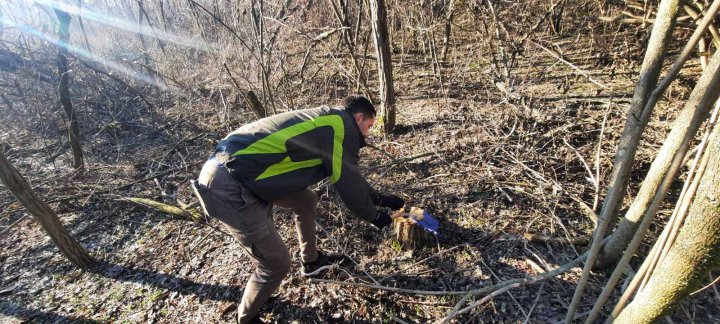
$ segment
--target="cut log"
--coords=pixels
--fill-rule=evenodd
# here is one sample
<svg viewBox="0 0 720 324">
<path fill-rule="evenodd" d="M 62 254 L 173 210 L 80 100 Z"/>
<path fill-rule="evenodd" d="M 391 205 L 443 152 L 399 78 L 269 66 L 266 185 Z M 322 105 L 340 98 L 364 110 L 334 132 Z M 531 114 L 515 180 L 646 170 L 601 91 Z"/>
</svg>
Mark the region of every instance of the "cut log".
<svg viewBox="0 0 720 324">
<path fill-rule="evenodd" d="M 395 234 L 395 239 L 403 251 L 404 250 L 412 250 L 421 249 L 429 245 L 433 242 L 433 235 L 416 224 L 414 219 L 421 220 L 425 211 L 421 208 L 413 207 L 407 212 L 400 210 L 394 214 L 393 223 Z"/>
</svg>

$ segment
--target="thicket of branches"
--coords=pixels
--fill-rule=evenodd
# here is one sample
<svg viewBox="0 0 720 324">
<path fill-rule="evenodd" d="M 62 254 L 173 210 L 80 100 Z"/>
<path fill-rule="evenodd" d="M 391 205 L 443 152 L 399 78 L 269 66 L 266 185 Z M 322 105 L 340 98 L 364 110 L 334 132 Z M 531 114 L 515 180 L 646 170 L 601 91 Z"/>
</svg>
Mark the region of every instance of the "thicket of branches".
<svg viewBox="0 0 720 324">
<path fill-rule="evenodd" d="M 566 321 L 572 321 L 597 254 L 605 266 L 622 259 L 588 322 L 598 314 L 662 204 L 675 204 L 664 200 L 672 182 L 685 173 L 691 180 L 694 169 L 682 169 L 688 162 L 691 142 L 705 143 L 697 133 L 712 130 L 715 121 L 704 122 L 717 99 L 718 36 L 715 7 L 708 2 L 670 1 L 614 3 L 597 1 L 513 2 L 444 0 L 410 2 L 395 0 L 386 2 L 394 68 L 428 67 L 432 73 L 422 95 L 397 86 L 394 92 L 409 101 L 414 98 L 500 103 L 510 111 L 514 125 L 500 127 L 511 135 L 540 124 L 547 131 L 545 144 L 529 135 L 518 135 L 514 143 L 544 150 L 546 146 L 563 148 L 576 164 L 550 180 L 535 170 L 543 166 L 536 159 L 528 166 L 518 152 L 499 147 L 521 172 L 530 173 L 542 195 L 571 199 L 586 216 L 600 215 L 591 249 L 573 262 L 579 262 L 590 255 Z M 17 166 L 30 174 L 54 177 L 78 167 L 78 158 L 70 159 L 73 121 L 76 117 L 89 174 L 119 161 L 157 172 L 168 171 L 168 154 L 143 166 L 138 161 L 156 154 L 152 144 L 175 141 L 174 150 L 201 132 L 222 135 L 239 124 L 279 112 L 328 103 L 352 93 L 361 93 L 381 103 L 369 3 L 363 0 L 250 1 L 158 1 L 104 0 L 87 5 L 80 1 L 17 1 L 0 2 L 0 104 L 3 108 L 1 138 L 3 153 L 24 162 Z M 553 136 L 578 125 L 565 126 L 566 118 L 576 118 L 581 108 L 568 93 L 574 86 L 575 95 L 595 98 L 578 123 L 601 129 L 588 136 L 580 131 L 565 139 Z M 558 43 L 572 33 L 581 29 L 590 48 L 573 57 L 564 54 Z M 670 234 L 664 234 L 660 244 L 652 253 L 638 279 L 647 284 L 661 254 Z M 573 72 L 562 76 L 547 76 L 549 69 L 533 69 L 539 53 Z M 681 116 L 673 133 L 683 140 L 665 139 L 665 130 L 646 126 L 652 122 Z M 675 99 L 688 100 L 685 110 L 653 115 L 654 104 L 664 97 L 663 108 L 681 106 Z M 617 216 L 626 216 L 611 245 L 601 245 L 607 229 L 613 229 Z M 563 94 L 556 98 L 546 97 L 542 82 L 556 78 L 562 81 L 552 83 Z M 679 84 L 669 85 L 689 56 L 701 62 L 685 68 Z M 58 29 L 66 13 L 70 18 L 68 43 Z M 640 75 L 636 86 L 616 79 L 616 74 Z M 467 298 L 460 301 L 447 320 L 482 303 L 462 309 Z M 558 273 L 548 274 L 497 288 L 533 283 Z M 634 290 L 629 290 L 612 316 L 617 316 Z M 584 222 L 564 233 L 587 233 Z M 673 57 L 679 63 L 668 71 L 665 58 Z M 688 209 L 693 196 L 676 200 Z M 639 146 L 642 134 L 651 145 Z M 182 161 L 183 168 L 189 172 L 192 162 Z M 577 79 L 589 85 L 577 90 Z M 712 270 L 714 264 L 703 264 L 703 271 Z M 659 146 L 660 157 L 650 167 Z M 627 115 L 617 106 L 630 106 Z M 668 231 L 683 224 L 671 222 Z M 588 73 L 589 66 L 603 73 Z M 625 126 L 625 132 L 609 131 Z M 638 197 L 624 197 L 628 191 Z"/>
</svg>

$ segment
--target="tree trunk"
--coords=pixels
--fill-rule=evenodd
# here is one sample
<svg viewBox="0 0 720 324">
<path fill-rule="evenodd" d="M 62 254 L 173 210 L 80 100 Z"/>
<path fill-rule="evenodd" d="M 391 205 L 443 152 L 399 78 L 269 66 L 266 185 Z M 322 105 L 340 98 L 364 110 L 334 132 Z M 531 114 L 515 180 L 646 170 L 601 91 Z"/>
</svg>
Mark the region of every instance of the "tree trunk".
<svg viewBox="0 0 720 324">
<path fill-rule="evenodd" d="M 88 268 L 95 262 L 92 258 L 86 251 L 70 234 L 65 228 L 53 210 L 34 193 L 31 187 L 18 171 L 17 169 L 13 167 L 0 149 L 0 179 L 19 201 L 40 223 L 43 228 L 58 247 L 64 256 L 68 258 L 72 263 L 81 268 Z"/>
<path fill-rule="evenodd" d="M 716 127 L 711 138 L 707 153 L 709 157 L 709 163 L 703 177 L 701 179 L 696 198 L 690 208 L 688 216 L 673 246 L 653 274 L 648 284 L 619 315 L 614 323 L 646 323 L 658 321 L 683 299 L 685 298 L 701 284 L 702 277 L 709 271 L 715 269 L 720 262 L 720 255 L 716 252 L 720 250 L 720 198 L 717 191 L 720 186 L 720 127 Z"/>
<path fill-rule="evenodd" d="M 54 9 L 55 13 L 59 20 L 58 37 L 61 45 L 58 48 L 58 56 L 57 60 L 59 79 L 58 91 L 60 102 L 63 108 L 69 123 L 68 135 L 73 154 L 73 167 L 76 169 L 82 169 L 84 166 L 82 150 L 79 137 L 79 127 L 77 117 L 71 103 L 70 95 L 68 86 L 69 78 L 67 58 L 67 47 L 69 44 L 69 30 L 70 16 L 68 13 L 58 9 Z"/>
<path fill-rule="evenodd" d="M 450 40 L 452 24 L 453 20 L 455 16 L 455 0 L 450 0 L 447 5 L 446 12 L 443 41 L 443 47 L 441 57 L 442 57 L 442 61 L 446 61 L 448 51 L 450 46 Z"/>
<path fill-rule="evenodd" d="M 248 90 L 245 94 L 244 97 L 247 104 L 252 110 L 255 114 L 258 119 L 261 119 L 267 117 L 267 112 L 266 110 L 256 95 L 252 90 Z"/>
<path fill-rule="evenodd" d="M 376 54 L 377 55 L 381 105 L 380 122 L 382 128 L 385 133 L 391 132 L 395 126 L 396 120 L 395 101 L 393 85 L 392 66 L 389 39 L 387 29 L 387 20 L 386 9 L 384 0 L 370 0 L 372 28 L 375 36 Z"/>
<path fill-rule="evenodd" d="M 604 246 L 599 261 L 599 265 L 609 264 L 617 260 L 631 241 L 643 218 L 653 216 L 667 192 L 667 188 L 661 188 L 661 183 L 664 177 L 674 178 L 682 163 L 673 163 L 674 160 L 682 161 L 688 149 L 690 142 L 695 136 L 703 122 L 707 117 L 718 97 L 720 90 L 717 86 L 720 81 L 720 51 L 716 51 L 707 68 L 699 80 L 684 108 L 678 116 L 672 130 L 668 135 L 649 171 L 635 199 L 618 227 L 612 235 L 612 239 Z"/>
<path fill-rule="evenodd" d="M 648 107 L 646 112 L 646 104 L 650 95 L 657 84 L 662 64 L 671 35 L 674 28 L 675 18 L 679 8 L 679 0 L 662 0 L 659 6 L 656 21 L 653 27 L 652 32 L 640 72 L 640 78 L 636 87 L 623 132 L 619 141 L 613 169 L 607 185 L 608 189 L 599 217 L 600 221 L 593 234 L 593 239 L 585 265 L 566 317 L 565 322 L 569 323 L 574 319 L 574 315 L 589 277 L 589 273 L 601 248 L 601 243 L 608 227 L 614 222 L 619 205 L 623 199 L 631 167 L 633 163 L 640 138 L 648 121 L 651 112 L 654 107 Z"/>
<path fill-rule="evenodd" d="M 616 258 L 622 256 L 596 303 L 591 314 L 586 323 L 592 323 L 610 294 L 634 255 L 636 250 L 642 241 L 656 213 L 663 201 L 683 162 L 690 142 L 712 108 L 720 93 L 720 88 L 715 86 L 720 82 L 720 52 L 717 52 L 707 70 L 702 74 L 674 125 L 673 130 L 669 133 L 654 162 L 637 196 L 619 227 L 611 236 L 605 248 L 610 247 L 612 256 Z"/>
</svg>

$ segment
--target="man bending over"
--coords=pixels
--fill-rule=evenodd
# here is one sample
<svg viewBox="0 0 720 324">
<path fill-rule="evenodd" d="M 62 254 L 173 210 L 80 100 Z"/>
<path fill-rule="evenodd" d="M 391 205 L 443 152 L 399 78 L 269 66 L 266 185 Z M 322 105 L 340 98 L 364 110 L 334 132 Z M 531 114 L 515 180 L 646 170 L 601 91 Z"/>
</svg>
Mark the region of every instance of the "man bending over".
<svg viewBox="0 0 720 324">
<path fill-rule="evenodd" d="M 391 223 L 390 215 L 374 206 L 401 209 L 405 202 L 397 196 L 380 194 L 371 187 L 358 170 L 359 149 L 365 146 L 365 139 L 375 121 L 376 109 L 369 100 L 361 96 L 349 96 L 343 100 L 339 108 L 324 107 L 286 112 L 245 125 L 226 136 L 217 146 L 211 157 L 203 166 L 197 181 L 193 181 L 193 186 L 206 213 L 222 222 L 251 258 L 256 268 L 246 285 L 238 311 L 239 323 L 257 321 L 260 308 L 267 301 L 289 271 L 290 255 L 275 226 L 272 215 L 272 206 L 276 205 L 293 210 L 302 261 L 302 276 L 315 276 L 342 260 L 342 256 L 323 253 L 317 249 L 315 224 L 318 195 L 307 187 L 327 178 L 334 185 L 344 203 L 354 215 L 382 229 Z"/>
</svg>

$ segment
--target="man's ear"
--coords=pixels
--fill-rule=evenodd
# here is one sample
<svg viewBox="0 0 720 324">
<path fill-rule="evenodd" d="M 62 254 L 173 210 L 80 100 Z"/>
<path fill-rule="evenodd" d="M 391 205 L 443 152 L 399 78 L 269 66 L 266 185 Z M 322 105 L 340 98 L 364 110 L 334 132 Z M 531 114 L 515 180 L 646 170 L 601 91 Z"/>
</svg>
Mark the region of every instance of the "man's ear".
<svg viewBox="0 0 720 324">
<path fill-rule="evenodd" d="M 363 113 L 359 112 L 353 115 L 355 121 L 359 124 L 361 122 L 365 120 Z"/>
</svg>

